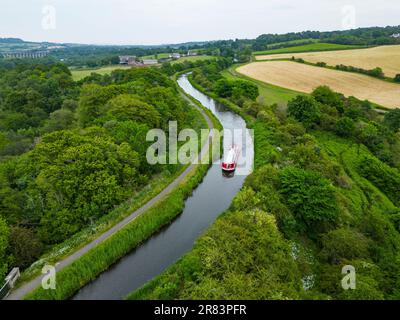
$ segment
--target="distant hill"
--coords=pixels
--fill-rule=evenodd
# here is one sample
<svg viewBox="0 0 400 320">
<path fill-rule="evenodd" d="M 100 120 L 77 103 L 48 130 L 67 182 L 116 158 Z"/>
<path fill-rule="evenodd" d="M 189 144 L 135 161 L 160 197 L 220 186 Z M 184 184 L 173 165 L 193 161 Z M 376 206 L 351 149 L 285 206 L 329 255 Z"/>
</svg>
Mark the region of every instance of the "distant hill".
<svg viewBox="0 0 400 320">
<path fill-rule="evenodd" d="M 0 38 L 0 43 L 23 43 L 24 41 L 22 39 L 18 38 Z"/>
</svg>

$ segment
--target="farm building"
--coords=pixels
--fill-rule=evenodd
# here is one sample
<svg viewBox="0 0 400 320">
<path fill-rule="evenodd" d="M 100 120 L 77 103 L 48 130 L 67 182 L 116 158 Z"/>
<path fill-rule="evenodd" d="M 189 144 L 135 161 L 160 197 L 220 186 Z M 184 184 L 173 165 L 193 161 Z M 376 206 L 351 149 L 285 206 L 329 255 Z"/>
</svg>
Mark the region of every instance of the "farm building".
<svg viewBox="0 0 400 320">
<path fill-rule="evenodd" d="M 135 65 L 137 63 L 136 58 L 136 56 L 119 56 L 120 64 L 125 65 Z"/>
<path fill-rule="evenodd" d="M 181 58 L 181 54 L 177 53 L 173 53 L 171 56 L 170 54 L 170 58 L 175 59 L 180 59 Z"/>
</svg>

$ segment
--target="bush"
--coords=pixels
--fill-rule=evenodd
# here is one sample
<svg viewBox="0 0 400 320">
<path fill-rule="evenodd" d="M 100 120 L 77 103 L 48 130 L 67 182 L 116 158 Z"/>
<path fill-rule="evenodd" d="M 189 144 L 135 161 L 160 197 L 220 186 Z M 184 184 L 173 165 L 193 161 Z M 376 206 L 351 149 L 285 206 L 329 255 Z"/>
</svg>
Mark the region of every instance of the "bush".
<svg viewBox="0 0 400 320">
<path fill-rule="evenodd" d="M 292 167 L 287 167 L 280 173 L 281 181 L 280 192 L 285 198 L 287 204 L 293 212 L 301 228 L 312 230 L 314 225 L 326 222 L 333 222 L 337 219 L 338 213 L 338 207 L 336 202 L 335 193 L 328 180 L 324 179 L 321 175 L 312 171 L 308 171 Z"/>
<path fill-rule="evenodd" d="M 377 159 L 372 157 L 364 157 L 358 165 L 358 170 L 362 176 L 370 181 L 384 192 L 392 202 L 398 206 L 400 205 L 400 174 L 398 170 L 390 167 Z"/>
<path fill-rule="evenodd" d="M 344 259 L 349 260 L 357 258 L 369 258 L 368 246 L 368 242 L 366 238 L 355 230 L 347 229 L 343 228 L 332 231 L 322 236 L 322 247 L 321 255 L 323 259 L 330 263 L 335 264 L 339 264 Z"/>
<path fill-rule="evenodd" d="M 400 83 L 400 74 L 397 74 L 394 79 L 394 81 Z"/>
<path fill-rule="evenodd" d="M 329 106 L 334 107 L 340 112 L 342 112 L 344 107 L 342 96 L 332 90 L 327 86 L 321 86 L 317 88 L 312 92 L 312 96 L 316 99 L 315 100 L 321 103 Z"/>
<path fill-rule="evenodd" d="M 319 122 L 321 116 L 320 109 L 318 103 L 314 98 L 305 96 L 301 96 L 299 95 L 288 103 L 288 111 L 289 115 L 293 117 L 297 120 L 301 122 L 308 128 L 312 127 Z"/>
<path fill-rule="evenodd" d="M 43 248 L 42 244 L 36 236 L 30 229 L 26 229 L 21 227 L 15 227 L 11 229 L 10 240 L 10 250 L 13 257 L 13 264 L 21 268 L 26 268 L 39 257 L 41 253 Z"/>
<path fill-rule="evenodd" d="M 353 120 L 351 118 L 347 117 L 343 117 L 337 122 L 336 127 L 336 134 L 342 137 L 352 137 L 354 133 L 355 129 L 355 124 Z"/>
<path fill-rule="evenodd" d="M 400 109 L 389 110 L 385 115 L 384 122 L 391 130 L 396 131 L 400 129 Z"/>
</svg>

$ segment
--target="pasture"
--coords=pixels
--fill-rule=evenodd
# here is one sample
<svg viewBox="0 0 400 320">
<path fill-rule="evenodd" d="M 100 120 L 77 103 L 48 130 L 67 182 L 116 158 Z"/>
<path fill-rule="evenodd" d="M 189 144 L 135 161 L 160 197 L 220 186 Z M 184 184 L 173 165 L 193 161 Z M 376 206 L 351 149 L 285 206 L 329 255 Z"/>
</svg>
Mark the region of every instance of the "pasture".
<svg viewBox="0 0 400 320">
<path fill-rule="evenodd" d="M 114 65 L 112 66 L 108 66 L 100 68 L 82 69 L 73 69 L 71 70 L 72 76 L 74 81 L 78 81 L 83 79 L 88 76 L 89 76 L 93 73 L 96 73 L 101 75 L 110 74 L 111 74 L 112 71 L 120 69 L 127 69 L 131 68 L 130 66 L 118 65 Z"/>
<path fill-rule="evenodd" d="M 252 54 L 256 55 L 257 60 L 273 59 L 268 57 L 269 55 L 273 55 L 289 53 L 317 52 L 323 51 L 342 50 L 347 50 L 351 49 L 360 48 L 359 46 L 350 45 L 346 45 L 326 43 L 321 43 L 317 42 L 314 43 L 290 47 L 275 49 L 265 51 L 255 52 Z M 267 56 L 267 58 L 264 57 Z"/>
<path fill-rule="evenodd" d="M 368 100 L 384 107 L 389 108 L 396 108 L 400 107 L 400 85 L 380 80 L 360 74 L 344 72 L 323 68 L 316 67 L 289 61 L 268 61 L 264 62 L 256 62 L 245 65 L 237 69 L 237 72 L 260 81 L 289 89 L 306 93 L 311 93 L 317 86 L 326 85 L 338 92 L 342 93 L 346 96 L 354 96 L 362 100 Z"/>
</svg>

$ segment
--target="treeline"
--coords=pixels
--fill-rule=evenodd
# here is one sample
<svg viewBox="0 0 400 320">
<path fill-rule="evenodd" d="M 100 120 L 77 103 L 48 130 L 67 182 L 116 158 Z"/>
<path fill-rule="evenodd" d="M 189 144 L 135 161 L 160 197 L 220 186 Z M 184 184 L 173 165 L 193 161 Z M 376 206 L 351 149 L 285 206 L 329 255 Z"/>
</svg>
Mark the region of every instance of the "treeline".
<svg viewBox="0 0 400 320">
<path fill-rule="evenodd" d="M 387 27 L 377 27 L 363 28 L 341 31 L 324 32 L 314 31 L 308 31 L 295 33 L 279 34 L 265 34 L 258 37 L 252 44 L 252 49 L 255 51 L 260 51 L 267 50 L 269 45 L 277 43 L 299 40 L 316 39 L 322 42 L 331 43 L 350 45 L 377 45 L 400 44 L 400 40 L 391 36 L 400 33 L 400 26 L 389 26 Z"/>
<path fill-rule="evenodd" d="M 43 253 L 87 227 L 96 225 L 96 221 L 103 217 L 127 199 L 136 191 L 140 190 L 158 173 L 174 174 L 180 167 L 176 165 L 152 166 L 146 161 L 146 151 L 150 144 L 146 142 L 147 132 L 153 128 L 168 129 L 168 121 L 178 121 L 179 128 L 194 125 L 197 115 L 180 97 L 174 82 L 159 70 L 146 68 L 116 71 L 104 77 L 91 76 L 75 84 L 67 67 L 59 64 L 14 64 L 0 69 L 0 187 L 0 280 L 12 266 L 26 268 Z"/>
<path fill-rule="evenodd" d="M 344 65 L 343 64 L 339 64 L 334 67 L 337 71 L 338 70 L 357 73 L 363 74 L 377 78 L 381 79 L 385 79 L 385 75 L 382 69 L 383 68 L 377 67 L 373 69 L 365 69 L 357 67 Z M 295 58 L 293 55 L 292 60 L 293 61 L 301 63 L 306 63 L 305 59 L 299 58 Z M 330 67 L 324 62 L 317 62 L 315 65 L 319 67 Z M 400 82 L 400 74 L 393 79 L 397 82 Z"/>
<path fill-rule="evenodd" d="M 205 59 L 203 60 L 191 61 L 187 60 L 181 63 L 178 62 L 174 63 L 167 62 L 162 65 L 161 70 L 168 75 L 171 76 L 179 72 L 186 70 L 197 68 L 201 68 L 208 65 L 212 64 L 216 64 L 219 68 L 226 68 L 231 65 L 232 65 L 233 61 L 232 59 L 224 58 L 218 58 L 210 60 Z"/>
<path fill-rule="evenodd" d="M 369 102 L 345 97 L 325 87 L 319 87 L 309 96 L 301 95 L 289 102 L 288 108 L 276 105 L 255 104 L 253 109 L 243 110 L 254 119 L 248 123 L 255 131 L 255 171 L 246 181 L 246 185 L 234 200 L 231 206 L 197 242 L 193 250 L 165 273 L 131 296 L 132 299 L 334 299 L 342 300 L 367 299 L 400 299 L 400 266 L 398 262 L 400 254 L 400 200 L 398 191 L 400 187 L 400 109 L 390 111 L 384 116 L 372 109 Z M 355 266 L 357 274 L 357 290 L 344 290 L 341 284 L 343 277 L 342 268 L 347 265 Z M 211 93 L 217 95 L 213 88 Z"/>
<path fill-rule="evenodd" d="M 338 70 L 346 71 L 350 72 L 354 72 L 363 74 L 378 78 L 383 79 L 385 78 L 385 75 L 382 69 L 383 68 L 378 67 L 368 70 L 361 68 L 351 66 L 347 66 L 342 64 L 338 65 L 337 65 L 334 67 Z"/>
<path fill-rule="evenodd" d="M 94 68 L 108 65 L 119 64 L 119 56 L 126 55 L 130 55 L 139 57 L 143 56 L 161 54 L 159 53 L 172 52 L 187 53 L 187 49 L 185 52 L 169 47 L 132 47 L 110 46 L 72 46 L 69 47 L 52 51 L 51 56 L 52 56 L 59 60 L 61 59 L 65 64 L 69 66 Z"/>
</svg>

